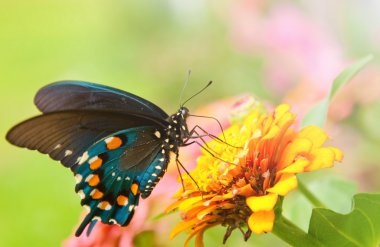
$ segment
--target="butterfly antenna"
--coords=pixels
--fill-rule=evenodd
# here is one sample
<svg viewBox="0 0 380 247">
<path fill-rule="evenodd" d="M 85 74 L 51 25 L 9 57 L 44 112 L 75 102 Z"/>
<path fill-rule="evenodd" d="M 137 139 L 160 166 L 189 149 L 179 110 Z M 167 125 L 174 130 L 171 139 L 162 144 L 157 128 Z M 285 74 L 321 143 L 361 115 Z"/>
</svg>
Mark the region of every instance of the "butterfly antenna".
<svg viewBox="0 0 380 247">
<path fill-rule="evenodd" d="M 193 98 L 201 93 L 206 89 L 212 84 L 212 81 L 209 81 L 207 85 L 199 91 L 186 100 L 185 102 L 181 104 L 181 108 L 182 107 L 189 101 Z"/>
<path fill-rule="evenodd" d="M 191 76 L 191 71 L 189 68 L 187 78 L 181 91 L 179 103 L 180 103 L 180 107 L 181 105 L 181 103 L 184 92 L 188 84 L 190 76 Z"/>
</svg>

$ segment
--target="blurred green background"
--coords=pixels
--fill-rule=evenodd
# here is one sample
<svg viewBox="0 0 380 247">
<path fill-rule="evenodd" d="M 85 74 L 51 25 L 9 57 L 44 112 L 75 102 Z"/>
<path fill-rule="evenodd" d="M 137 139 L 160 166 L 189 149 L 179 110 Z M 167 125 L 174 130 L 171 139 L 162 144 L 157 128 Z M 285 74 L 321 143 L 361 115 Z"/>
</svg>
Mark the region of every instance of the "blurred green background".
<svg viewBox="0 0 380 247">
<path fill-rule="evenodd" d="M 295 104 L 294 108 L 301 115 L 327 93 L 329 83 L 342 68 L 356 59 L 370 53 L 375 54 L 375 60 L 347 89 L 342 91 L 333 103 L 328 130 L 335 140 L 334 144 L 342 148 L 346 154 L 345 162 L 331 172 L 341 180 L 353 180 L 360 190 L 377 191 L 380 187 L 379 163 L 380 133 L 378 126 L 380 115 L 380 74 L 378 57 L 380 42 L 380 20 L 376 11 L 380 6 L 377 1 L 360 2 L 356 1 L 279 1 L 275 3 L 265 3 L 261 1 L 235 1 L 231 2 L 190 0 L 143 1 L 45 0 L 20 1 L 0 0 L 0 132 L 3 137 L 11 126 L 38 113 L 33 103 L 33 98 L 38 89 L 51 82 L 67 79 L 85 80 L 105 84 L 129 91 L 155 102 L 170 114 L 178 108 L 179 95 L 189 69 L 193 70 L 186 96 L 204 86 L 209 79 L 215 82 L 213 86 L 189 104 L 190 109 L 194 109 L 218 99 L 249 92 L 266 102 L 274 104 L 283 101 Z M 2 137 L 0 143 L 1 160 L 0 165 L 0 246 L 58 246 L 71 234 L 73 227 L 77 224 L 80 212 L 79 199 L 74 192 L 74 180 L 70 172 L 44 155 L 10 146 Z M 348 185 L 341 190 L 349 187 L 348 195 L 354 193 L 355 185 Z M 212 231 L 209 236 L 211 243 L 214 237 L 219 238 L 218 232 Z M 233 241 L 229 241 L 227 246 L 237 245 Z M 276 240 L 264 239 L 261 244 Z"/>
</svg>

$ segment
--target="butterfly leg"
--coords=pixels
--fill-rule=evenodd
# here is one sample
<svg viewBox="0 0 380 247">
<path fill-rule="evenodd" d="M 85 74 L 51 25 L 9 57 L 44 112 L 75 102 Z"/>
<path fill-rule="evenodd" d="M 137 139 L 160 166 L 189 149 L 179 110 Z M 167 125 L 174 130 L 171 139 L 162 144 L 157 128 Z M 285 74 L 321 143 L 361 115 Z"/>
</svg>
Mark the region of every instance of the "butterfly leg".
<svg viewBox="0 0 380 247">
<path fill-rule="evenodd" d="M 195 126 L 189 133 L 189 138 L 188 138 L 183 142 L 185 142 L 185 146 L 189 145 L 197 141 L 187 142 L 191 139 L 193 139 L 197 138 L 201 139 L 202 142 L 207 148 L 215 153 L 216 153 L 208 144 L 203 137 L 206 137 L 202 135 L 201 135 L 196 131 Z M 196 134 L 194 137 L 193 134 Z"/>
<path fill-rule="evenodd" d="M 183 180 L 179 165 L 179 161 L 176 157 L 176 164 L 177 168 L 180 178 L 182 186 L 183 191 L 185 191 L 184 181 Z"/>
<path fill-rule="evenodd" d="M 222 143 L 223 143 L 231 147 L 236 148 L 243 148 L 241 147 L 233 146 L 227 142 L 225 137 L 224 137 L 225 141 L 224 141 L 218 137 L 208 132 L 200 126 L 199 125 L 195 125 L 191 131 L 190 130 L 190 134 L 193 134 L 196 130 L 197 129 L 201 130 L 205 135 L 201 135 L 203 136 L 207 136 L 213 139 L 215 139 Z M 202 136 L 198 134 L 198 136 L 194 136 L 190 135 L 191 137 L 189 138 L 196 138 L 200 136 Z M 224 136 L 224 132 L 223 135 Z"/>
<path fill-rule="evenodd" d="M 236 165 L 237 165 L 237 164 L 230 162 L 229 162 L 218 157 L 210 151 L 211 149 L 214 153 L 215 151 L 212 150 L 211 148 L 210 150 L 206 147 L 204 147 L 200 142 L 196 141 L 192 141 L 192 142 L 185 143 L 185 144 L 181 146 L 187 146 L 192 144 L 195 143 L 207 152 L 213 157 L 219 160 L 229 164 Z M 202 140 L 203 143 L 206 143 L 204 142 L 206 141 Z M 200 139 L 202 139 L 201 137 Z"/>
<path fill-rule="evenodd" d="M 215 120 L 218 124 L 222 133 L 224 140 L 224 142 L 226 142 L 226 138 L 224 134 L 224 130 L 220 122 L 217 118 L 210 116 L 205 116 L 197 115 L 189 114 L 189 116 L 203 118 L 207 118 Z"/>
<path fill-rule="evenodd" d="M 195 184 L 197 186 L 198 190 L 202 196 L 202 192 L 198 184 L 194 178 L 192 177 L 190 173 L 179 160 L 180 159 L 176 158 L 176 161 L 186 173 Z M 181 176 L 181 179 L 182 183 L 183 183 L 183 180 Z M 183 188 L 185 191 L 184 184 L 181 185 L 183 185 Z M 179 170 L 179 167 L 178 168 Z"/>
</svg>

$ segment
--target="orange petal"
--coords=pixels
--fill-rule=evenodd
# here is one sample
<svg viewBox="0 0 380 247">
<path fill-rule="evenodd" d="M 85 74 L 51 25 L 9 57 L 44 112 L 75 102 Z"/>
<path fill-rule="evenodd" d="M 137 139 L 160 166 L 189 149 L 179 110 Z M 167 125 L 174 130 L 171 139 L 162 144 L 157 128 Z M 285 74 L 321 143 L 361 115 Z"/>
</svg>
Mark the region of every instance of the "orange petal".
<svg viewBox="0 0 380 247">
<path fill-rule="evenodd" d="M 268 192 L 274 193 L 282 196 L 286 195 L 289 192 L 295 189 L 297 186 L 298 185 L 296 176 L 293 174 L 283 174 L 280 179 L 273 187 L 266 190 Z"/>
<path fill-rule="evenodd" d="M 186 221 L 180 221 L 173 229 L 170 234 L 170 239 L 172 239 L 181 232 L 187 229 L 192 227 L 200 221 L 196 218 L 193 218 L 193 219 Z"/>
<path fill-rule="evenodd" d="M 290 173 L 294 173 L 292 174 L 303 172 L 305 167 L 311 163 L 306 159 L 302 157 L 299 157 L 295 162 L 284 169 L 280 171 L 277 172 L 277 174 Z"/>
<path fill-rule="evenodd" d="M 279 160 L 279 169 L 285 168 L 286 167 L 292 164 L 298 155 L 308 153 L 312 150 L 313 142 L 308 139 L 304 138 L 295 138 L 292 142 L 287 145 L 283 151 Z"/>
<path fill-rule="evenodd" d="M 200 220 L 202 220 L 206 215 L 210 214 L 219 209 L 230 209 L 236 207 L 236 204 L 228 203 L 227 201 L 222 203 L 206 207 L 206 208 L 201 211 L 200 210 L 197 214 L 197 218 Z"/>
<path fill-rule="evenodd" d="M 182 202 L 183 201 L 179 200 L 175 202 L 168 206 L 164 211 L 166 214 L 172 211 L 177 209 L 178 207 Z"/>
<path fill-rule="evenodd" d="M 265 232 L 271 232 L 273 228 L 274 221 L 275 215 L 273 210 L 269 211 L 262 211 L 256 212 L 252 214 L 251 215 L 248 220 L 248 225 L 251 231 L 255 233 L 256 234 L 261 234 Z"/>
<path fill-rule="evenodd" d="M 254 190 L 253 190 L 251 185 L 249 184 L 248 184 L 243 187 L 239 188 L 234 191 L 235 194 L 240 195 L 247 196 L 245 197 L 251 196 L 256 193 L 255 192 Z"/>
<path fill-rule="evenodd" d="M 191 230 L 191 232 L 187 238 L 184 244 L 184 247 L 188 247 L 191 239 L 197 234 L 201 234 L 200 233 L 201 230 L 203 232 L 209 228 L 214 227 L 212 226 L 220 225 L 220 222 L 215 222 L 217 223 L 213 223 L 203 224 L 197 227 L 196 226 L 192 232 Z M 201 244 L 203 244 L 203 235 L 202 238 L 201 238 L 197 236 L 197 239 L 195 241 L 195 245 L 199 244 L 201 243 L 197 243 L 197 241 L 202 240 L 202 242 Z M 201 246 L 203 245 L 199 245 Z M 199 238 L 201 239 L 198 239 Z"/>
<path fill-rule="evenodd" d="M 204 247 L 203 240 L 203 236 L 204 230 L 202 230 L 198 232 L 196 236 L 195 243 L 195 247 Z"/>
<path fill-rule="evenodd" d="M 212 221 L 220 217 L 216 215 L 207 215 L 201 220 L 196 219 L 198 218 L 194 218 L 190 220 L 186 221 L 182 221 L 177 224 L 174 228 L 170 234 L 170 239 L 172 239 L 181 232 L 193 227 L 196 225 L 199 226 L 204 223 L 208 221 Z"/>
<path fill-rule="evenodd" d="M 268 211 L 273 209 L 277 201 L 278 196 L 276 195 L 278 194 L 266 194 L 268 195 L 260 196 L 255 196 L 249 197 L 246 199 L 246 203 L 250 208 L 253 212 L 262 211 Z"/>
<path fill-rule="evenodd" d="M 316 126 L 308 126 L 298 132 L 297 137 L 304 138 L 306 138 L 312 141 L 313 143 L 313 149 L 321 147 L 329 137 L 322 129 Z"/>
<path fill-rule="evenodd" d="M 312 157 L 311 163 L 306 168 L 305 166 L 305 171 L 307 171 L 307 172 L 316 170 L 324 168 L 332 167 L 334 163 L 335 159 L 335 151 L 330 148 L 318 148 L 311 153 Z"/>
</svg>

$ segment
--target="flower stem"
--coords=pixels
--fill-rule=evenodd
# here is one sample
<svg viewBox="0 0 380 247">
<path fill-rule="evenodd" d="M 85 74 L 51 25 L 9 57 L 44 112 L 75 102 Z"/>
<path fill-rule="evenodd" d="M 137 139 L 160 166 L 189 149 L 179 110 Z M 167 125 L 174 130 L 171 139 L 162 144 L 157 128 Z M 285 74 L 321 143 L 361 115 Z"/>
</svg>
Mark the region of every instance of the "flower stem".
<svg viewBox="0 0 380 247">
<path fill-rule="evenodd" d="M 274 227 L 272 233 L 284 241 L 292 246 L 299 246 L 318 247 L 323 246 L 323 244 L 313 237 L 302 230 L 280 214 L 281 215 L 276 215 L 276 219 L 274 225 Z"/>
<path fill-rule="evenodd" d="M 301 181 L 298 181 L 298 188 L 301 193 L 316 207 L 321 208 L 326 208 L 324 204 L 316 197 L 314 195 Z"/>
</svg>

